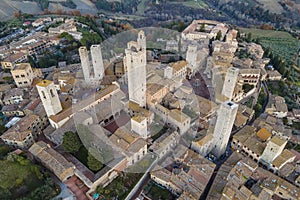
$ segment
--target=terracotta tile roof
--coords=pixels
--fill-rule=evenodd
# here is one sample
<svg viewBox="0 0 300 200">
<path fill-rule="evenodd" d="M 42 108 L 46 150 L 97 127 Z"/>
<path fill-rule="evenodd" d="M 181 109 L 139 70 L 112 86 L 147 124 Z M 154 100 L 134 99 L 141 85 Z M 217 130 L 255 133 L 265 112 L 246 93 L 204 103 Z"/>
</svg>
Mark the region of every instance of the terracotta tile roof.
<svg viewBox="0 0 300 200">
<path fill-rule="evenodd" d="M 262 128 L 258 131 L 256 135 L 258 136 L 256 137 L 258 137 L 263 141 L 265 141 L 269 139 L 272 135 L 272 133 L 270 133 L 267 129 L 263 127 L 264 128 Z"/>
<path fill-rule="evenodd" d="M 258 155 L 262 155 L 263 152 L 265 148 L 265 144 L 264 144 L 256 139 L 257 138 L 251 137 L 249 138 L 245 141 L 244 145 L 247 147 L 256 154 Z"/>
<path fill-rule="evenodd" d="M 68 161 L 60 154 L 50 147 L 44 142 L 42 141 L 38 141 L 40 142 L 35 143 L 30 147 L 29 152 L 33 154 L 35 156 L 48 168 L 52 171 L 59 177 L 61 177 L 62 173 L 63 175 L 66 169 L 67 170 L 71 168 L 75 169 L 75 167 L 72 163 Z"/>
<path fill-rule="evenodd" d="M 187 66 L 187 62 L 185 61 L 180 61 L 176 62 L 170 63 L 170 65 L 173 69 L 174 70 L 173 73 L 179 71 L 185 67 Z"/>
<path fill-rule="evenodd" d="M 32 131 L 30 130 L 23 131 L 15 130 L 8 130 L 8 131 L 4 133 L 1 137 L 4 141 L 5 139 L 8 140 L 13 140 L 22 142 L 26 137 L 30 135 Z"/>
<path fill-rule="evenodd" d="M 165 87 L 167 86 L 155 83 L 148 83 L 147 86 L 147 93 L 151 94 L 149 95 L 153 95 L 155 94 Z"/>
<path fill-rule="evenodd" d="M 285 145 L 287 141 L 280 138 L 277 136 L 275 136 L 269 141 L 279 146 Z"/>
<path fill-rule="evenodd" d="M 280 155 L 276 157 L 276 159 L 272 162 L 272 166 L 273 165 L 277 168 L 281 168 L 283 164 L 284 164 L 289 160 L 296 157 L 293 153 L 286 149 L 280 154 Z"/>
<path fill-rule="evenodd" d="M 249 137 L 253 136 L 253 135 L 255 132 L 256 128 L 248 125 L 247 125 L 244 127 L 236 133 L 233 137 L 235 139 L 242 143 L 244 143 Z"/>
</svg>

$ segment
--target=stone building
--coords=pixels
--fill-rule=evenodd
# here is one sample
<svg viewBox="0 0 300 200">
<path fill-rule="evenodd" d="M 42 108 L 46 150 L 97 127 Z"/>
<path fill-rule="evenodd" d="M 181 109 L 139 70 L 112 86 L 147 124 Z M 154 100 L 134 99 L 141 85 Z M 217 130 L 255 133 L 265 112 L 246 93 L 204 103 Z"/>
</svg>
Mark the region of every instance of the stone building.
<svg viewBox="0 0 300 200">
<path fill-rule="evenodd" d="M 42 141 L 36 142 L 38 143 L 33 144 L 29 151 L 32 155 L 46 167 L 56 175 L 62 182 L 65 181 L 70 178 L 75 174 L 75 170 L 76 168 L 74 164 L 68 161 L 60 154 L 49 146 L 49 145 Z"/>
<path fill-rule="evenodd" d="M 135 133 L 136 133 L 142 137 L 142 138 L 146 139 L 148 136 L 147 122 L 147 118 L 143 116 L 138 115 L 131 117 L 131 130 Z"/>
<path fill-rule="evenodd" d="M 235 87 L 237 82 L 239 71 L 237 68 L 231 67 L 229 68 L 228 69 L 225 78 L 224 84 L 223 85 L 222 94 L 230 101 L 232 100 Z"/>
<path fill-rule="evenodd" d="M 1 137 L 2 140 L 8 145 L 16 148 L 25 149 L 31 146 L 35 141 L 35 140 L 42 130 L 43 129 L 45 124 L 43 123 L 42 122 L 40 117 L 36 115 L 32 114 L 24 117 L 13 126 L 4 133 Z"/>
<path fill-rule="evenodd" d="M 269 167 L 270 167 L 272 162 L 276 159 L 276 157 L 280 155 L 284 149 L 286 144 L 287 144 L 287 141 L 282 139 L 277 136 L 274 136 L 267 144 L 267 145 L 259 161 Z"/>
<path fill-rule="evenodd" d="M 11 71 L 11 73 L 15 82 L 15 83 L 17 86 L 18 87 L 27 87 L 31 86 L 32 82 L 35 77 L 37 77 L 34 71 L 31 67 L 29 63 L 19 63 L 21 64 L 16 64 L 14 68 Z M 39 75 L 41 75 L 40 72 Z"/>
<path fill-rule="evenodd" d="M 58 95 L 57 90 L 53 82 L 48 80 L 43 80 L 36 85 L 40 98 L 41 99 L 47 115 L 48 117 L 58 114 L 61 110 L 62 112 L 62 106 Z"/>
<path fill-rule="evenodd" d="M 125 49 L 124 65 L 125 71 L 127 74 L 129 100 L 136 103 L 141 107 L 145 107 L 146 105 L 146 61 L 147 63 L 146 56 L 146 39 L 145 35 L 143 31 L 140 31 L 138 34 L 137 42 L 133 41 L 128 42 L 127 45 L 127 49 Z"/>
<path fill-rule="evenodd" d="M 230 101 L 225 101 L 227 102 L 222 103 L 220 108 L 218 112 L 217 120 L 215 126 L 214 133 L 213 131 L 214 141 L 214 148 L 213 148 L 212 152 L 215 156 L 219 157 L 225 153 L 231 132 L 236 116 L 238 108 L 238 104 L 236 104 Z"/>
</svg>

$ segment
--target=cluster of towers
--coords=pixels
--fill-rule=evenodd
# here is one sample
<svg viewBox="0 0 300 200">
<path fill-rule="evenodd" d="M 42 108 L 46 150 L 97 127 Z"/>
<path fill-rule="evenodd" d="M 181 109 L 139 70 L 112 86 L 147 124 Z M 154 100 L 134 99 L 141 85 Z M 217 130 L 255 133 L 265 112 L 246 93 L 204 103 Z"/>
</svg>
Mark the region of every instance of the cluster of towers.
<svg viewBox="0 0 300 200">
<path fill-rule="evenodd" d="M 146 40 L 144 32 L 139 31 L 137 41 L 128 42 L 126 50 L 125 48 L 124 67 L 127 74 L 129 100 L 137 104 L 141 107 L 146 107 L 146 101 Z M 234 68 L 229 68 L 226 75 L 222 93 L 230 100 L 221 103 L 216 122 L 213 134 L 213 138 L 212 153 L 218 157 L 225 153 L 231 132 L 234 123 L 238 108 L 237 104 L 231 101 L 235 83 L 236 83 L 237 79 L 238 70 Z M 104 75 L 104 70 L 100 45 L 93 45 L 89 53 L 85 47 L 80 47 L 79 52 L 85 81 L 88 83 L 95 81 L 100 81 Z M 59 98 L 56 87 L 52 81 L 44 80 L 37 84 L 37 88 L 48 117 L 55 115 L 62 111 L 62 107 Z M 132 119 L 132 127 L 135 132 L 145 132 L 146 134 L 142 137 L 147 137 L 147 123 L 145 117 L 137 116 Z M 146 132 L 141 130 L 141 129 L 146 130 Z"/>
<path fill-rule="evenodd" d="M 92 45 L 90 49 L 90 51 L 88 51 L 86 47 L 80 47 L 79 50 L 79 54 L 84 77 L 86 83 L 96 82 L 101 81 L 104 75 L 104 69 L 102 55 L 101 50 L 101 46 L 99 45 Z"/>
</svg>

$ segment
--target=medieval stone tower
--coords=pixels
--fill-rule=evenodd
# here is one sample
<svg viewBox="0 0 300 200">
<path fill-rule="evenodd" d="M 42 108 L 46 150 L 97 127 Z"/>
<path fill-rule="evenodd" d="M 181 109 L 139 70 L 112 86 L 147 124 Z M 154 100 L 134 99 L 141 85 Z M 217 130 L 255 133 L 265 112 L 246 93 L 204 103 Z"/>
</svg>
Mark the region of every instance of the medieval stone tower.
<svg viewBox="0 0 300 200">
<path fill-rule="evenodd" d="M 101 50 L 101 46 L 99 45 L 92 45 L 91 48 L 91 53 L 92 63 L 94 74 L 94 80 L 98 81 L 102 79 L 104 75 L 104 68 L 103 63 Z"/>
<path fill-rule="evenodd" d="M 84 77 L 86 83 L 90 83 L 91 79 L 91 73 L 90 66 L 89 55 L 86 47 L 80 47 L 79 50 L 79 54 L 81 62 L 82 69 Z"/>
<path fill-rule="evenodd" d="M 223 86 L 222 93 L 225 97 L 227 97 L 229 101 L 231 101 L 233 97 L 234 90 L 237 82 L 239 71 L 238 69 L 233 67 L 229 67 L 226 74 L 225 79 Z"/>
<path fill-rule="evenodd" d="M 138 32 L 138 37 L 137 42 L 133 41 L 128 42 L 127 45 L 127 49 L 125 49 L 125 57 L 123 61 L 124 61 L 125 71 L 127 72 L 128 88 L 129 96 L 129 100 L 138 104 L 142 107 L 146 107 L 146 40 L 145 35 L 143 31 Z"/>
<path fill-rule="evenodd" d="M 212 140 L 214 141 L 213 146 L 214 147 L 212 152 L 216 157 L 220 157 L 221 155 L 225 153 L 231 132 L 236 116 L 238 108 L 238 104 L 234 103 L 230 101 L 225 101 L 227 102 L 222 103 L 218 112 L 217 120 L 215 126 L 215 128 L 213 134 L 214 139 Z"/>
<path fill-rule="evenodd" d="M 53 82 L 48 80 L 43 80 L 36 85 L 36 86 L 41 100 L 45 110 L 48 117 L 52 115 L 55 115 L 61 111 L 62 111 L 62 108 L 60 100 L 55 86 Z"/>
<path fill-rule="evenodd" d="M 186 60 L 188 63 L 189 67 L 192 71 L 193 74 L 195 70 L 196 72 L 197 70 L 197 46 L 192 44 L 190 45 L 188 45 L 187 53 L 186 54 Z"/>
<path fill-rule="evenodd" d="M 104 68 L 101 50 L 101 46 L 99 45 L 92 45 L 89 53 L 86 47 L 81 47 L 79 48 L 79 52 L 84 78 L 86 82 L 86 83 L 90 83 L 92 81 L 101 81 L 104 75 Z"/>
</svg>

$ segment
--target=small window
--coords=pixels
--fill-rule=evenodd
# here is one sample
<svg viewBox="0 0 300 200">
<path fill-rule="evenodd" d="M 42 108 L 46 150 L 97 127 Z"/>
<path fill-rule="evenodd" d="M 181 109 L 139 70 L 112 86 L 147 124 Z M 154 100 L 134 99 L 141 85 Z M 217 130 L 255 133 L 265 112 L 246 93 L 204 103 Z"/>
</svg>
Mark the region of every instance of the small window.
<svg viewBox="0 0 300 200">
<path fill-rule="evenodd" d="M 18 78 L 21 76 L 17 75 L 14 77 Z"/>
<path fill-rule="evenodd" d="M 51 98 L 52 97 L 54 97 L 55 96 L 53 90 L 54 89 L 50 89 Z"/>
<path fill-rule="evenodd" d="M 42 95 L 43 98 L 46 99 L 45 92 L 43 91 L 41 91 Z"/>
<path fill-rule="evenodd" d="M 23 74 L 20 76 L 24 78 L 26 76 Z"/>
</svg>

